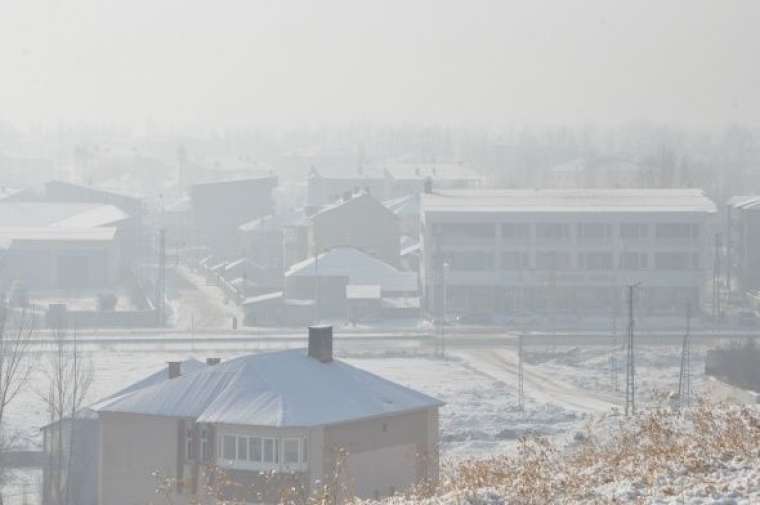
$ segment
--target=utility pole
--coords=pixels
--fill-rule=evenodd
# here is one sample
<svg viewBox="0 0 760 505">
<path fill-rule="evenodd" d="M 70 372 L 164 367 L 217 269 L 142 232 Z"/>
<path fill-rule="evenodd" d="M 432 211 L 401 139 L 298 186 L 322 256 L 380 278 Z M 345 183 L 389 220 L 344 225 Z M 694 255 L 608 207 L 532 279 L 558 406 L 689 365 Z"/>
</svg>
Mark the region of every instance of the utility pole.
<svg viewBox="0 0 760 505">
<path fill-rule="evenodd" d="M 619 390 L 618 381 L 618 369 L 617 356 L 616 354 L 618 349 L 617 330 L 617 300 L 613 300 L 612 323 L 612 344 L 611 353 L 609 359 L 609 366 L 610 378 L 612 390 L 616 392 Z"/>
<path fill-rule="evenodd" d="M 441 265 L 442 285 L 442 319 L 440 327 L 440 351 L 441 357 L 445 357 L 445 343 L 448 307 L 447 302 L 448 280 L 448 276 L 450 267 L 449 263 L 444 260 Z"/>
<path fill-rule="evenodd" d="M 523 333 L 521 332 L 518 337 L 518 406 L 521 413 L 525 413 L 524 390 L 524 381 L 523 358 Z"/>
<path fill-rule="evenodd" d="M 627 416 L 636 413 L 636 409 L 635 398 L 636 394 L 635 389 L 635 377 L 634 330 L 634 291 L 638 284 L 628 285 L 628 321 L 626 345 L 626 384 L 625 415 Z"/>
<path fill-rule="evenodd" d="M 166 238 L 165 231 L 162 227 L 159 232 L 158 268 L 156 286 L 156 308 L 158 319 L 158 325 L 163 326 L 166 322 L 165 306 L 166 288 Z"/>
<path fill-rule="evenodd" d="M 689 303 L 686 304 L 686 326 L 682 344 L 682 350 L 680 368 L 678 390 L 678 394 L 679 408 L 688 407 L 690 403 L 691 387 L 690 360 L 690 333 L 691 307 Z"/>
<path fill-rule="evenodd" d="M 712 289 L 712 308 L 713 318 L 718 321 L 721 319 L 720 280 L 720 256 L 721 242 L 722 242 L 720 233 L 716 233 L 715 235 L 713 268 Z"/>
</svg>

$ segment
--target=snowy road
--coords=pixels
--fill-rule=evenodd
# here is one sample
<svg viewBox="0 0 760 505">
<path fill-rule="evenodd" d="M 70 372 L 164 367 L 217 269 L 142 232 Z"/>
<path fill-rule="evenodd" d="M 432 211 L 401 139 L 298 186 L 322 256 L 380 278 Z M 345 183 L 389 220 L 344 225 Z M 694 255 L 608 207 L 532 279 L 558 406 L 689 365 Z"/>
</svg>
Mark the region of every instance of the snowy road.
<svg viewBox="0 0 760 505">
<path fill-rule="evenodd" d="M 526 397 L 538 403 L 551 403 L 561 407 L 583 413 L 596 414 L 606 414 L 619 405 L 618 399 L 612 395 L 597 391 L 592 391 L 581 389 L 570 384 L 561 382 L 537 367 L 524 363 L 524 388 Z M 457 352 L 456 355 L 464 360 L 472 370 L 485 374 L 494 379 L 517 386 L 518 366 L 517 354 L 514 350 L 500 349 L 476 349 L 472 350 Z"/>
</svg>

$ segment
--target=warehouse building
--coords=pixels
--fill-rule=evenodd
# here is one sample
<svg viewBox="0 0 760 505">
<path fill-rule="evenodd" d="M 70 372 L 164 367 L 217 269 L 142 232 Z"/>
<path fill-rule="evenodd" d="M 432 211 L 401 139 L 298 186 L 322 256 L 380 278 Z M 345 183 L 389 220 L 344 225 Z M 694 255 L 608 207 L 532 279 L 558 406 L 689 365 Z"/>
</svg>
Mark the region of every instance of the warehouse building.
<svg viewBox="0 0 760 505">
<path fill-rule="evenodd" d="M 517 312 L 586 313 L 610 313 L 620 307 L 624 285 L 641 282 L 640 306 L 648 313 L 682 311 L 685 302 L 699 305 L 707 270 L 711 268 L 712 221 L 717 207 L 698 189 L 593 189 L 589 190 L 522 190 L 442 191 L 423 194 L 421 215 L 422 257 L 422 279 L 426 309 L 432 313 L 464 314 L 485 313 L 508 316 Z M 442 303 L 445 291 L 447 304 Z"/>
</svg>

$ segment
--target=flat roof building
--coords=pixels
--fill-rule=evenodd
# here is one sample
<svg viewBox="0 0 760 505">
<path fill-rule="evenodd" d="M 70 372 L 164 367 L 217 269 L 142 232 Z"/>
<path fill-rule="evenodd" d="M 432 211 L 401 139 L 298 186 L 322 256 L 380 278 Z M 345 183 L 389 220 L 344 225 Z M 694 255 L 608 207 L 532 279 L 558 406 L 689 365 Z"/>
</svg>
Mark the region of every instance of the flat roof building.
<svg viewBox="0 0 760 505">
<path fill-rule="evenodd" d="M 441 191 L 423 194 L 421 203 L 422 277 L 426 309 L 433 314 L 443 311 L 442 296 L 446 290 L 446 311 L 451 314 L 485 313 L 509 315 L 519 312 L 567 312 L 577 314 L 615 311 L 621 300 L 622 288 L 628 284 L 641 282 L 644 295 L 640 297 L 645 310 L 652 312 L 681 310 L 686 301 L 699 304 L 706 271 L 711 264 L 709 257 L 713 238 L 709 222 L 716 211 L 715 204 L 697 189 L 577 189 L 573 190 L 483 190 Z"/>
</svg>

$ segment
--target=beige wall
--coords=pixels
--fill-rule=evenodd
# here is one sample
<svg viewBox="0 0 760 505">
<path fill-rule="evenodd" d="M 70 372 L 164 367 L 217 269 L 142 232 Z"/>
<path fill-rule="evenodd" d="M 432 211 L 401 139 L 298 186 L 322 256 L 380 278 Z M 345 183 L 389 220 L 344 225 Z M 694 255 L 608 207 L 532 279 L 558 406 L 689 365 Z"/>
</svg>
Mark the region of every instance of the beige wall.
<svg viewBox="0 0 760 505">
<path fill-rule="evenodd" d="M 438 408 L 400 415 L 384 417 L 326 427 L 324 435 L 324 451 L 322 462 L 325 482 L 335 475 L 335 467 L 338 451 L 346 451 L 345 470 L 341 475 L 348 494 L 355 494 L 363 498 L 373 498 L 376 491 L 379 496 L 385 496 L 394 491 L 402 491 L 414 483 L 428 479 L 438 480 Z M 409 469 L 414 472 L 410 479 Z"/>
<path fill-rule="evenodd" d="M 156 492 L 158 485 L 153 473 L 159 471 L 161 475 L 172 479 L 176 478 L 177 464 L 178 420 L 174 418 L 128 414 L 101 413 L 101 442 L 100 465 L 101 471 L 98 494 L 98 504 L 103 505 L 144 505 L 159 502 Z"/>
</svg>

